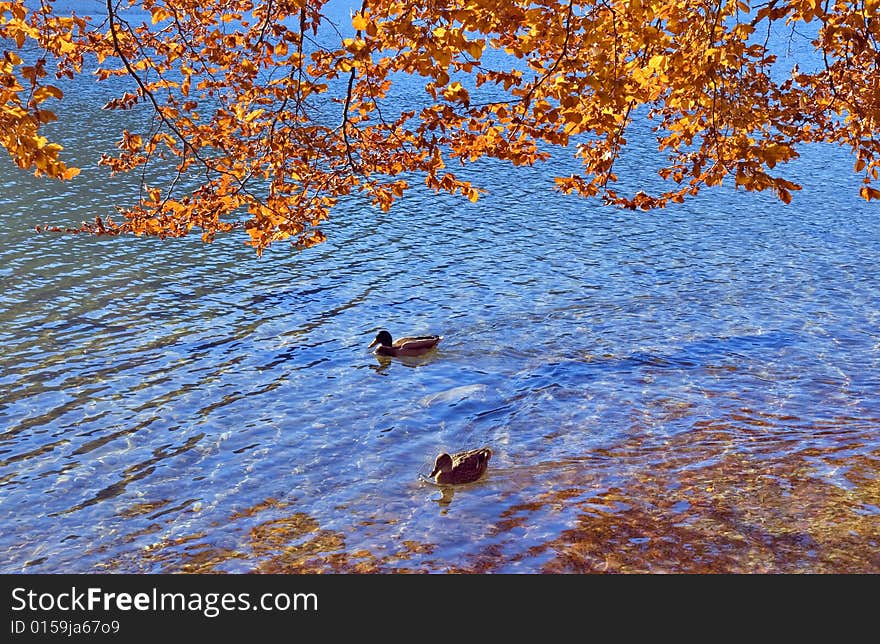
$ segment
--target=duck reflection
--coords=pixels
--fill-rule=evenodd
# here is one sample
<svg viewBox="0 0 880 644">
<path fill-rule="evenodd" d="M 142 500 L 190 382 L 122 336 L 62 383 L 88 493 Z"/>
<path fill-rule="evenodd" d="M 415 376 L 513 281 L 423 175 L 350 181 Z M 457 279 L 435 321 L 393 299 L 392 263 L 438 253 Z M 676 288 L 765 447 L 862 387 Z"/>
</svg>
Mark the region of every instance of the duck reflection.
<svg viewBox="0 0 880 644">
<path fill-rule="evenodd" d="M 419 356 L 403 356 L 391 357 L 379 354 L 374 354 L 377 364 L 368 366 L 378 373 L 383 373 L 387 371 L 391 364 L 395 362 L 407 367 L 414 368 L 424 366 L 432 362 L 436 356 L 432 354 Z"/>
</svg>

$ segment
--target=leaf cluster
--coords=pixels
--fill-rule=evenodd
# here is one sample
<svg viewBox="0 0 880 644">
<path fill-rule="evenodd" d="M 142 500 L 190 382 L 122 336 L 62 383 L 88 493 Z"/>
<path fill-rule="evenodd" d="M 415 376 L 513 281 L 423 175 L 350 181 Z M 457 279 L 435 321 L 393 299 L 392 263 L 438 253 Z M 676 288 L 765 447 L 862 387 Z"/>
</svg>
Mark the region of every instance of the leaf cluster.
<svg viewBox="0 0 880 644">
<path fill-rule="evenodd" d="M 139 132 L 122 132 L 116 150 L 100 161 L 115 174 L 171 161 L 175 173 L 165 186 L 144 186 L 137 204 L 120 208 L 120 220 L 81 226 L 86 232 L 182 236 L 198 229 L 207 242 L 217 234 L 242 226 L 258 253 L 280 239 L 306 247 L 325 240 L 321 227 L 342 197 L 360 192 L 385 211 L 406 193 L 414 176 L 430 188 L 477 200 L 484 188 L 461 178 L 449 167 L 490 157 L 523 166 L 548 161 L 552 148 L 568 148 L 580 164 L 580 172 L 555 178 L 556 189 L 627 208 L 650 209 L 681 201 L 725 180 L 748 191 L 770 190 L 786 203 L 801 186 L 780 172 L 805 143 L 831 143 L 851 149 L 864 199 L 879 199 L 880 127 L 880 0 L 775 0 L 754 4 L 741 0 L 433 0 L 421 3 L 365 0 L 344 26 L 332 23 L 321 0 L 107 1 L 104 15 L 93 18 L 58 14 L 50 2 L 30 9 L 23 0 L 0 1 L 0 142 L 19 165 L 43 176 L 71 179 L 78 171 L 62 162 L 61 147 L 40 135 L 41 126 L 56 118 L 47 105 L 64 97 L 47 79 L 82 74 L 84 57 L 95 59 L 97 81 L 120 78 L 121 92 L 103 107 L 120 111 L 144 105 L 153 117 Z M 616 171 L 634 121 L 648 121 L 664 161 L 658 170 L 660 190 L 621 190 Z M 779 34 L 810 41 L 817 63 L 809 72 L 780 60 Z M 402 109 L 394 91 L 401 81 L 421 87 L 422 98 Z M 25 64 L 20 51 L 31 44 L 41 51 L 35 64 Z"/>
</svg>

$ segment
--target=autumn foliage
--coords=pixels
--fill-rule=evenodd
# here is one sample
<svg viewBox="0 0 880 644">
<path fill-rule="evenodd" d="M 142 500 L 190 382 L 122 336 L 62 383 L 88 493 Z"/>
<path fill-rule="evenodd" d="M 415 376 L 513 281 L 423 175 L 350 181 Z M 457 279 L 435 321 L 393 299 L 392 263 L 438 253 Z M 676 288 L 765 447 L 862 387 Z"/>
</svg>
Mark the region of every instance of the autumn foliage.
<svg viewBox="0 0 880 644">
<path fill-rule="evenodd" d="M 258 252 L 284 238 L 306 247 L 324 240 L 320 227 L 340 198 L 359 191 L 384 210 L 405 193 L 414 177 L 431 188 L 476 200 L 483 188 L 461 179 L 451 167 L 488 157 L 520 165 L 548 161 L 551 148 L 568 147 L 581 164 L 579 173 L 556 178 L 557 189 L 629 208 L 657 208 L 726 181 L 748 190 L 772 190 L 786 203 L 800 186 L 780 174 L 781 165 L 797 156 L 800 145 L 815 142 L 838 144 L 853 151 L 854 171 L 863 175 L 862 197 L 875 200 L 880 159 L 880 0 L 772 0 L 760 3 L 695 0 L 430 0 L 423 2 L 368 0 L 350 10 L 349 24 L 332 24 L 322 0 L 176 0 L 172 2 L 109 0 L 99 16 L 59 15 L 51 2 L 0 1 L 0 141 L 19 166 L 50 177 L 70 179 L 78 172 L 64 163 L 61 147 L 41 134 L 42 126 L 55 119 L 52 104 L 65 98 L 53 79 L 89 73 L 99 82 L 114 79 L 120 93 L 104 108 L 137 111 L 133 129 L 145 112 L 151 115 L 138 131 L 122 131 L 117 149 L 100 161 L 113 172 L 127 172 L 159 162 L 175 169 L 163 185 L 150 185 L 113 219 L 99 217 L 82 231 L 182 236 L 197 228 L 205 239 L 243 225 Z M 619 187 L 614 167 L 626 150 L 628 130 L 635 122 L 650 124 L 663 159 L 658 191 L 629 193 Z M 815 53 L 809 68 L 801 69 L 782 54 L 791 38 L 809 42 Z M 422 93 L 405 104 L 394 92 L 404 80 L 410 88 L 415 78 Z"/>
</svg>

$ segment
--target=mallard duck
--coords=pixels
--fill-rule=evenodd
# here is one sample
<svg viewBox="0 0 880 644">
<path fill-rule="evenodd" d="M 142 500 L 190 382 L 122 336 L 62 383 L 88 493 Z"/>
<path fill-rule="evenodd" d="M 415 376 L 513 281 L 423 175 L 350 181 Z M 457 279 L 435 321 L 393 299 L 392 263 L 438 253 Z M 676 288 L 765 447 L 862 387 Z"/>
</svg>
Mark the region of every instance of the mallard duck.
<svg viewBox="0 0 880 644">
<path fill-rule="evenodd" d="M 389 356 L 415 356 L 420 355 L 434 348 L 442 338 L 436 335 L 424 336 L 404 337 L 392 342 L 392 335 L 386 330 L 380 330 L 375 339 L 369 346 L 369 349 L 377 345 L 376 353 L 380 355 Z"/>
<path fill-rule="evenodd" d="M 477 449 L 456 453 L 451 455 L 447 453 L 441 453 L 436 459 L 430 477 L 440 484 L 457 484 L 473 482 L 480 478 L 486 470 L 493 451 L 487 447 Z"/>
</svg>

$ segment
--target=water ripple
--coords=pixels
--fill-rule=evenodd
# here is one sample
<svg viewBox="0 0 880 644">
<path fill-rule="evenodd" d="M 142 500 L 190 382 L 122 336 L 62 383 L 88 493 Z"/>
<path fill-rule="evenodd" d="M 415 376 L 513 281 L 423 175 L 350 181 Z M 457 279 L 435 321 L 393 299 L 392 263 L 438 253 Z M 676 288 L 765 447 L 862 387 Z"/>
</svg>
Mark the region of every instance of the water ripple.
<svg viewBox="0 0 880 644">
<path fill-rule="evenodd" d="M 822 570 L 834 557 L 859 571 L 876 563 L 856 553 L 876 549 L 876 467 L 880 452 L 880 218 L 854 195 L 847 159 L 818 148 L 804 155 L 797 170 L 812 180 L 787 208 L 766 197 L 722 189 L 668 211 L 635 215 L 543 192 L 556 168 L 512 168 L 488 162 L 473 176 L 492 191 L 476 204 L 416 189 L 386 215 L 353 198 L 334 215 L 327 243 L 299 254 L 278 246 L 257 259 L 235 234 L 204 247 L 198 240 L 100 239 L 32 234 L 37 223 L 86 220 L 125 200 L 137 186 L 90 168 L 70 184 L 39 182 L 0 160 L 0 389 L 0 569 L 6 572 L 117 571 L 502 570 L 700 570 L 683 545 L 690 538 L 709 570 Z M 485 444 L 496 451 L 483 482 L 450 495 L 418 482 L 438 451 Z M 379 360 L 365 348 L 378 329 L 445 336 L 437 351 L 423 360 Z M 94 127 L 87 142 L 70 130 L 65 146 L 84 157 L 113 142 Z M 858 534 L 847 549 L 820 530 L 841 519 Z M 806 514 L 795 517 L 775 500 L 782 494 L 798 501 Z M 802 530 L 797 538 L 786 534 L 781 516 Z M 796 551 L 806 543 L 830 560 Z M 774 560 L 763 543 L 780 548 Z"/>
</svg>

